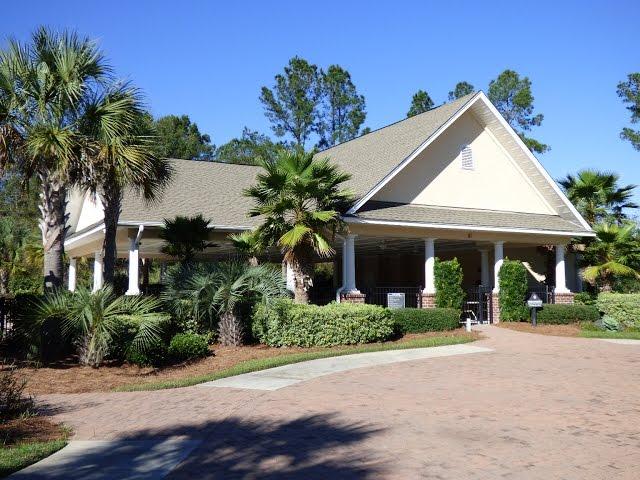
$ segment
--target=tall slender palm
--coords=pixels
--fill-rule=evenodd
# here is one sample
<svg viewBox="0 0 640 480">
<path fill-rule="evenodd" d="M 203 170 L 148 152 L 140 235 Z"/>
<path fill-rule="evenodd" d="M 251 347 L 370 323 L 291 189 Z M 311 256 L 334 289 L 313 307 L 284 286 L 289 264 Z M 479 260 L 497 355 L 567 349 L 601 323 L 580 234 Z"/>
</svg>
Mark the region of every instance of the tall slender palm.
<svg viewBox="0 0 640 480">
<path fill-rule="evenodd" d="M 614 281 L 616 277 L 634 277 L 640 280 L 640 273 L 637 269 L 640 264 L 640 242 L 638 237 L 637 226 L 631 222 L 627 222 L 621 225 L 610 223 L 603 223 L 595 226 L 596 240 L 590 244 L 585 252 L 585 259 L 589 265 L 584 269 L 583 278 L 591 284 L 599 284 L 602 291 L 611 291 Z"/>
<path fill-rule="evenodd" d="M 631 201 L 636 185 L 618 186 L 619 176 L 614 173 L 586 169 L 578 172 L 575 176 L 570 174 L 559 182 L 566 192 L 568 197 L 580 212 L 588 223 L 594 226 L 598 221 L 608 218 L 621 223 L 626 217 L 624 209 L 635 209 L 639 206 Z"/>
<path fill-rule="evenodd" d="M 247 190 L 245 194 L 255 199 L 255 207 L 248 213 L 252 216 L 264 215 L 265 221 L 253 232 L 263 247 L 276 246 L 283 250 L 285 261 L 293 268 L 295 302 L 300 303 L 308 303 L 313 271 L 314 256 L 329 257 L 335 253 L 330 242 L 335 233 L 346 228 L 340 214 L 345 212 L 353 201 L 353 195 L 341 185 L 351 177 L 326 160 L 314 160 L 313 153 L 306 153 L 300 150 L 292 152 L 286 151 L 279 154 L 275 161 L 261 163 L 264 171 L 257 176 L 257 184 Z"/>
<path fill-rule="evenodd" d="M 148 201 L 153 201 L 169 180 L 171 173 L 171 167 L 165 159 L 158 158 L 154 153 L 153 138 L 144 129 L 144 113 L 138 91 L 125 85 L 115 87 L 96 96 L 86 105 L 86 112 L 80 127 L 88 143 L 83 150 L 82 161 L 75 173 L 76 182 L 100 196 L 104 211 L 105 233 L 103 246 L 104 252 L 104 278 L 106 283 L 112 284 L 116 259 L 116 236 L 124 190 L 129 189 L 142 196 Z"/>
<path fill-rule="evenodd" d="M 61 286 L 63 275 L 64 242 L 66 231 L 66 196 L 71 172 L 79 159 L 86 140 L 78 131 L 88 100 L 103 87 L 111 72 L 102 54 L 91 41 L 68 32 L 58 34 L 41 27 L 34 33 L 30 42 L 24 44 L 14 40 L 10 41 L 7 49 L 0 53 L 0 170 L 11 165 L 27 179 L 35 177 L 39 180 L 41 191 L 41 228 L 44 251 L 44 273 L 45 287 Z"/>
</svg>

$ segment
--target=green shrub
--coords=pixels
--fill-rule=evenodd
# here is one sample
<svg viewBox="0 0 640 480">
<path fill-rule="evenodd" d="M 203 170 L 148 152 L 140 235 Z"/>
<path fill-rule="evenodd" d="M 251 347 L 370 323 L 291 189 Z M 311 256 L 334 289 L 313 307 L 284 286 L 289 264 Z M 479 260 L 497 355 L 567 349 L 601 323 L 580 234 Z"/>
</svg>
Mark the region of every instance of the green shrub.
<svg viewBox="0 0 640 480">
<path fill-rule="evenodd" d="M 461 266 L 457 259 L 446 261 L 441 261 L 436 258 L 434 269 L 434 278 L 436 291 L 435 298 L 435 303 L 438 308 L 452 308 L 461 310 L 465 295 L 465 293 L 462 287 L 463 274 Z"/>
<path fill-rule="evenodd" d="M 160 366 L 168 363 L 169 354 L 167 346 L 165 342 L 160 340 L 155 340 L 148 344 L 145 350 L 129 349 L 126 354 L 126 358 L 127 362 L 140 366 Z"/>
<path fill-rule="evenodd" d="M 621 324 L 614 318 L 608 315 L 605 315 L 602 319 L 602 326 L 604 330 L 611 331 L 620 331 L 621 329 Z"/>
<path fill-rule="evenodd" d="M 192 333 L 181 333 L 175 335 L 171 340 L 168 348 L 168 352 L 171 358 L 176 361 L 182 361 L 204 357 L 208 355 L 209 351 L 207 340 L 205 336 Z"/>
<path fill-rule="evenodd" d="M 528 289 L 527 280 L 527 272 L 523 264 L 519 261 L 508 260 L 504 260 L 499 272 L 499 289 L 500 321 L 519 321 L 529 317 L 529 313 L 525 303 Z"/>
<path fill-rule="evenodd" d="M 640 328 L 640 294 L 600 293 L 597 298 L 597 306 L 600 311 L 616 319 L 620 324 L 626 328 Z"/>
<path fill-rule="evenodd" d="M 537 322 L 543 324 L 568 324 L 582 322 L 596 322 L 599 318 L 599 313 L 596 307 L 587 305 L 555 304 L 545 304 L 543 308 L 537 312 Z"/>
<path fill-rule="evenodd" d="M 425 309 L 417 308 L 392 309 L 390 311 L 393 319 L 398 330 L 402 333 L 419 333 L 423 332 L 453 330 L 459 327 L 460 311 L 456 309 L 448 308 L 429 308 Z"/>
<path fill-rule="evenodd" d="M 324 306 L 294 304 L 289 300 L 282 299 L 270 303 L 258 305 L 253 315 L 252 334 L 263 343 L 273 346 L 328 346 L 367 343 L 386 340 L 394 334 L 394 323 L 388 310 L 378 306 L 343 303 L 339 304 L 334 303 Z"/>
<path fill-rule="evenodd" d="M 575 304 L 584 305 L 595 305 L 596 303 L 596 296 L 588 292 L 580 292 L 575 294 L 574 299 Z"/>
</svg>

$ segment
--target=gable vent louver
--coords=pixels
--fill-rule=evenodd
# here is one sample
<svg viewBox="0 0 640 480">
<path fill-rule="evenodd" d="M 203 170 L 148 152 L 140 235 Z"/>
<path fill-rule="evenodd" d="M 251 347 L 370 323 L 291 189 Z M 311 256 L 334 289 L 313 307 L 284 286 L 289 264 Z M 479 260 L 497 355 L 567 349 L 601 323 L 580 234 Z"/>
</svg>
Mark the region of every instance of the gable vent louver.
<svg viewBox="0 0 640 480">
<path fill-rule="evenodd" d="M 467 170 L 473 170 L 474 168 L 473 156 L 471 147 L 468 145 L 462 146 L 460 157 L 461 155 L 461 168 Z"/>
</svg>

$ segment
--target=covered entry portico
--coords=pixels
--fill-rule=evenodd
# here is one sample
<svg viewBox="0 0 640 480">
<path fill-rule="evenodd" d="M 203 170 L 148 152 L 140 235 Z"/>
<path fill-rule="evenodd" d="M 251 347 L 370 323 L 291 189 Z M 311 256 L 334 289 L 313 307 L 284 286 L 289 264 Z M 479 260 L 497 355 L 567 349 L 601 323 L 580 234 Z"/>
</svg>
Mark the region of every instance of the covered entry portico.
<svg viewBox="0 0 640 480">
<path fill-rule="evenodd" d="M 524 261 L 530 270 L 529 289 L 543 295 L 547 302 L 569 303 L 573 301 L 573 291 L 580 291 L 580 284 L 575 266 L 575 255 L 565 251 L 571 236 L 552 233 L 497 232 L 478 229 L 431 228 L 416 226 L 375 225 L 351 220 L 349 224 L 350 233 L 344 236 L 338 248 L 342 272 L 342 284 L 338 291 L 337 300 L 386 305 L 388 293 L 404 293 L 406 307 L 429 308 L 435 306 L 434 266 L 436 257 L 442 260 L 457 258 L 463 270 L 463 288 L 467 293 L 468 307 L 476 310 L 477 315 L 487 320 L 498 321 L 500 315 L 496 297 L 499 291 L 498 273 L 505 258 Z"/>
</svg>

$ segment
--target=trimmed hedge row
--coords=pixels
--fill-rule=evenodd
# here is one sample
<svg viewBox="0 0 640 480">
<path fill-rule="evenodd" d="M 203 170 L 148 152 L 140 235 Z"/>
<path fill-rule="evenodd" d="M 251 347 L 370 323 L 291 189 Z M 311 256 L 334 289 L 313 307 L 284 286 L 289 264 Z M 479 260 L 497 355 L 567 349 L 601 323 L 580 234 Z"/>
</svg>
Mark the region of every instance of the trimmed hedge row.
<svg viewBox="0 0 640 480">
<path fill-rule="evenodd" d="M 503 321 L 518 321 L 529 318 L 528 310 L 525 304 L 528 289 L 527 280 L 527 272 L 523 264 L 519 261 L 508 260 L 504 260 L 499 272 L 499 291 L 500 319 Z"/>
<path fill-rule="evenodd" d="M 252 321 L 252 332 L 254 337 L 262 343 L 272 346 L 329 346 L 367 343 L 386 340 L 395 335 L 394 322 L 388 310 L 379 306 L 342 303 L 338 304 L 334 303 L 324 306 L 294 304 L 291 300 L 281 299 L 266 305 L 259 305 L 255 310 Z"/>
<path fill-rule="evenodd" d="M 538 311 L 537 316 L 538 323 L 545 324 L 568 324 L 580 322 L 596 322 L 599 318 L 599 312 L 597 308 L 591 305 L 565 304 L 545 304 L 543 308 Z"/>
<path fill-rule="evenodd" d="M 626 328 L 640 328 L 640 294 L 600 293 L 597 298 L 596 304 L 599 310 L 603 312 L 604 314 L 613 318 Z"/>
<path fill-rule="evenodd" d="M 406 308 L 402 309 L 395 309 L 390 311 L 397 328 L 401 333 L 420 333 L 424 332 L 452 330 L 459 327 L 460 311 L 452 308 L 431 308 L 427 309 L 413 308 Z"/>
<path fill-rule="evenodd" d="M 462 287 L 463 275 L 462 268 L 457 258 L 446 261 L 442 261 L 436 258 L 434 268 L 434 280 L 436 289 L 435 300 L 436 306 L 440 308 L 446 308 L 461 309 L 465 296 L 465 292 Z"/>
</svg>

